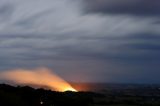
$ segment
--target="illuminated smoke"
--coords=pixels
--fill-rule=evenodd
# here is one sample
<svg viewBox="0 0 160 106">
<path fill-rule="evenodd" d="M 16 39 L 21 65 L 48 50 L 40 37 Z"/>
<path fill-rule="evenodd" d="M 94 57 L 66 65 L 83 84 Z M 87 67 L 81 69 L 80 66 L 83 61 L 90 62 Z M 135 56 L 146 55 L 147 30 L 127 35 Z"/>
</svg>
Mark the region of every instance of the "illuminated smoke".
<svg viewBox="0 0 160 106">
<path fill-rule="evenodd" d="M 76 91 L 71 85 L 57 75 L 52 72 L 50 72 L 52 71 L 46 68 L 39 68 L 37 69 L 31 70 L 21 69 L 11 70 L 3 72 L 0 72 L 0 80 L 12 81 L 12 82 L 16 84 L 27 85 L 36 85 L 41 86 L 45 87 L 44 86 L 48 87 L 52 90 L 59 91 Z"/>
</svg>

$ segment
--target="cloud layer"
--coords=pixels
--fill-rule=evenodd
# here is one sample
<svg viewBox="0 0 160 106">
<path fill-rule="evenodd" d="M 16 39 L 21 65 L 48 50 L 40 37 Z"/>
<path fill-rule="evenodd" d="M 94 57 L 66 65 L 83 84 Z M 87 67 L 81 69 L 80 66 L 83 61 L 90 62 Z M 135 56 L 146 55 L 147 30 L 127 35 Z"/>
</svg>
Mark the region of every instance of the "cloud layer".
<svg viewBox="0 0 160 106">
<path fill-rule="evenodd" d="M 127 14 L 137 16 L 159 16 L 160 14 L 160 1 L 158 0 L 153 0 L 155 1 L 149 0 L 117 0 L 119 1 L 115 0 L 84 0 L 85 3 L 86 1 L 86 8 L 88 11 L 89 12 L 95 12 L 114 14 Z"/>
<path fill-rule="evenodd" d="M 66 79 L 72 81 L 90 81 L 117 82 L 115 81 L 124 82 L 132 82 L 159 83 L 159 79 L 158 72 L 160 60 L 159 52 L 160 52 L 160 35 L 159 27 L 160 29 L 159 10 L 159 0 L 152 1 L 150 0 L 118 0 L 120 1 L 112 0 L 59 0 L 6 0 L 0 0 L 0 70 L 5 70 L 17 68 L 49 67 L 55 70 L 55 71 Z"/>
</svg>

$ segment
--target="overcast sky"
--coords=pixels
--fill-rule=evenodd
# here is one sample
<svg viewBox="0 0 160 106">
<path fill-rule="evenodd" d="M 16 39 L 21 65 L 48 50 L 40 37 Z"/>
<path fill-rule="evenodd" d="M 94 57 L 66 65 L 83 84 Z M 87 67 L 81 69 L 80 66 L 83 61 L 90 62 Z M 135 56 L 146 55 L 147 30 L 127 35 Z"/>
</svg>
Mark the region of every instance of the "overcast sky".
<svg viewBox="0 0 160 106">
<path fill-rule="evenodd" d="M 135 83 L 160 83 L 160 9 L 160 0 L 84 0 L 0 0 L 0 70 L 2 71 L 19 68 L 28 69 L 40 67 L 46 67 L 50 68 L 65 79 L 70 81 L 105 82 Z"/>
</svg>

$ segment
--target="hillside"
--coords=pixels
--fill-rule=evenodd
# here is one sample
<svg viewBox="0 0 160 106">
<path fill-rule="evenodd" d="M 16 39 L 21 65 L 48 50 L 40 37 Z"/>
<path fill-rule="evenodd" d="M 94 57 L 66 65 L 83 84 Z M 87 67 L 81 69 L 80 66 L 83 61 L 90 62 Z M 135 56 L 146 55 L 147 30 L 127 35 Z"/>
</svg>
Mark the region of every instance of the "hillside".
<svg viewBox="0 0 160 106">
<path fill-rule="evenodd" d="M 57 92 L 49 90 L 40 89 L 36 89 L 26 86 L 22 87 L 18 86 L 19 87 L 14 87 L 9 85 L 3 84 L 1 84 L 0 87 L 0 106 L 87 106 L 93 102 L 93 97 L 99 96 L 97 95 L 99 94 L 95 94 L 90 92 L 69 92 L 71 91 L 63 92 Z"/>
</svg>

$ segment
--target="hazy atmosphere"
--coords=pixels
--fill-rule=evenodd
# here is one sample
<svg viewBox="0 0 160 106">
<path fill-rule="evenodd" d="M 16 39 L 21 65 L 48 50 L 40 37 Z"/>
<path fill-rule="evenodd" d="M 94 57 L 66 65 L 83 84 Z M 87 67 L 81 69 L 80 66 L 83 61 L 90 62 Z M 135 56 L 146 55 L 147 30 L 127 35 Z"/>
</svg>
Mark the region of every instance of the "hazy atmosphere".
<svg viewBox="0 0 160 106">
<path fill-rule="evenodd" d="M 29 69 L 33 71 L 37 68 L 42 67 L 48 68 L 66 80 L 74 82 L 104 82 L 127 83 L 160 83 L 160 9 L 160 0 L 0 0 L 0 69 L 1 73 L 9 70 L 22 69 Z"/>
</svg>

